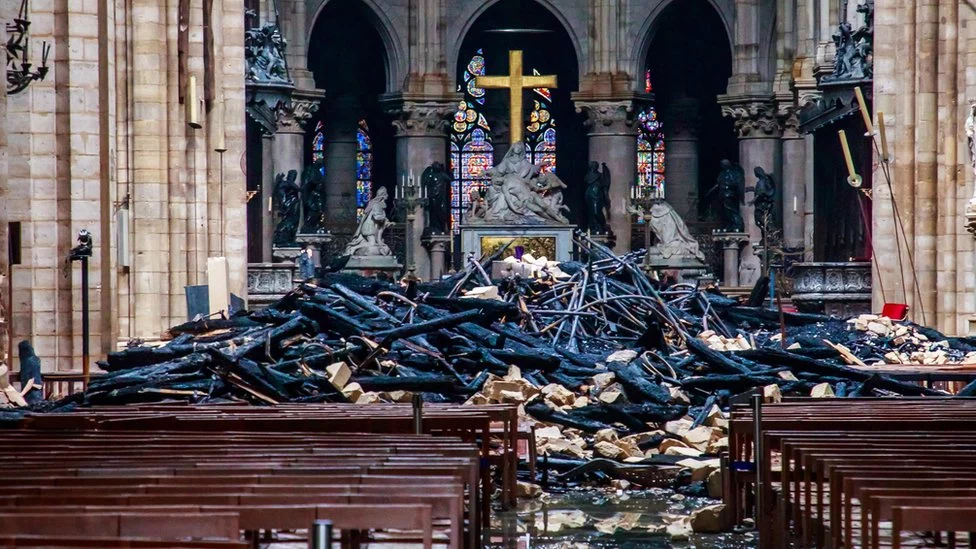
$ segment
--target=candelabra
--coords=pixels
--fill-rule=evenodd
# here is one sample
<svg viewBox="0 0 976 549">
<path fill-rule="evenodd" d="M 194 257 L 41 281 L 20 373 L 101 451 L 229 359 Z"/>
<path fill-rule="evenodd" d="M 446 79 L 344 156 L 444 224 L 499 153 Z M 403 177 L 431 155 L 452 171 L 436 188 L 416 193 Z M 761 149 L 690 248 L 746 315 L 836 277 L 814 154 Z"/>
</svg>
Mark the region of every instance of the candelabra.
<svg viewBox="0 0 976 549">
<path fill-rule="evenodd" d="M 416 252 L 415 233 L 415 222 L 417 218 L 418 208 L 426 207 L 428 200 L 426 188 L 419 184 L 411 171 L 408 175 L 404 175 L 400 184 L 396 186 L 394 203 L 400 211 L 404 212 L 406 231 L 405 237 L 406 243 L 406 256 L 405 263 L 408 276 L 415 277 L 416 265 L 415 256 Z"/>
<path fill-rule="evenodd" d="M 7 93 L 11 95 L 16 94 L 24 90 L 34 81 L 44 79 L 49 70 L 47 62 L 50 51 L 50 45 L 42 41 L 42 56 L 41 65 L 35 69 L 30 61 L 30 53 L 29 49 L 30 41 L 29 28 L 31 23 L 28 18 L 28 0 L 23 0 L 18 14 L 19 15 L 5 25 L 9 38 L 6 46 L 7 54 Z"/>
<path fill-rule="evenodd" d="M 651 213 L 651 208 L 660 198 L 652 194 L 648 194 L 639 186 L 631 188 L 631 211 L 637 215 L 643 220 L 644 230 L 644 247 L 645 251 L 644 262 L 644 270 L 650 269 L 650 260 L 651 236 L 652 232 L 650 227 Z"/>
</svg>

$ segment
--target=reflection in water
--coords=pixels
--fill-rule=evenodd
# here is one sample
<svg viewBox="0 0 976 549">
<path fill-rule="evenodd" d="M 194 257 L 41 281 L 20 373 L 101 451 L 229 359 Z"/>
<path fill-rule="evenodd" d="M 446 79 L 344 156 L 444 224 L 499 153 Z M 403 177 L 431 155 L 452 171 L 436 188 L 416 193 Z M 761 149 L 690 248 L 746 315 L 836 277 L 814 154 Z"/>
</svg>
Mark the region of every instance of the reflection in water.
<svg viewBox="0 0 976 549">
<path fill-rule="evenodd" d="M 691 534 L 688 539 L 673 541 L 666 531 L 667 525 L 689 515 L 697 508 L 716 503 L 712 500 L 684 497 L 669 490 L 652 489 L 643 491 L 620 492 L 593 490 L 572 491 L 562 494 L 548 494 L 536 500 L 521 501 L 517 509 L 494 514 L 491 539 L 487 547 L 509 549 L 552 548 L 580 549 L 589 548 L 662 548 L 683 547 L 699 549 L 748 549 L 756 546 L 754 534 Z"/>
</svg>

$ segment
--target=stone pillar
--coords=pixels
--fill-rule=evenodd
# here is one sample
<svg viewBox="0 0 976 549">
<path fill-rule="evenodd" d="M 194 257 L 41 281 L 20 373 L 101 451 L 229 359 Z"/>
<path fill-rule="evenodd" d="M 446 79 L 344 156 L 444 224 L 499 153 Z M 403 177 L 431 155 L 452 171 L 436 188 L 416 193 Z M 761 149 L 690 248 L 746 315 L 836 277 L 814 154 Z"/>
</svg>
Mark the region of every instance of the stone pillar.
<svg viewBox="0 0 976 549">
<path fill-rule="evenodd" d="M 454 235 L 428 235 L 423 238 L 423 243 L 429 253 L 430 261 L 430 280 L 437 280 L 443 275 L 447 273 L 446 265 L 447 265 L 446 259 L 449 249 L 450 242 Z"/>
<path fill-rule="evenodd" d="M 351 234 L 357 226 L 356 212 L 356 167 L 358 116 L 361 111 L 358 101 L 354 98 L 344 97 L 327 103 L 325 156 L 326 174 L 326 210 L 329 229 L 334 232 Z"/>
<path fill-rule="evenodd" d="M 754 172 L 756 167 L 761 167 L 772 174 L 780 188 L 776 191 L 781 193 L 780 154 L 779 129 L 774 102 L 768 97 L 726 97 L 720 99 L 723 115 L 734 119 L 736 132 L 739 138 L 739 163 L 744 170 L 747 188 L 755 186 L 756 179 Z M 761 242 L 762 236 L 760 229 L 755 222 L 753 201 L 755 193 L 747 191 L 742 213 L 749 240 L 741 254 L 739 272 L 739 283 L 743 286 L 752 286 L 762 275 L 761 258 L 756 255 L 753 245 Z"/>
<path fill-rule="evenodd" d="M 8 185 L 7 162 L 7 123 L 6 62 L 0 69 L 0 96 L 0 365 L 5 364 L 9 366 L 9 339 L 11 315 L 8 288 L 8 283 L 10 275 L 10 266 L 8 262 L 8 202 L 7 193 Z M 13 10 L 13 3 L 7 3 L 5 8 L 0 8 L 0 55 L 6 56 L 7 33 L 6 25 Z"/>
<path fill-rule="evenodd" d="M 291 170 L 296 170 L 299 175 L 299 182 L 304 167 L 306 130 L 304 125 L 318 109 L 324 95 L 319 91 L 314 90 L 302 92 L 296 90 L 288 102 L 279 106 L 277 113 L 277 131 L 274 136 L 272 145 L 273 169 L 273 174 L 286 173 Z"/>
<path fill-rule="evenodd" d="M 402 181 L 403 177 L 412 174 L 419 183 L 424 170 L 434 162 L 439 162 L 448 167 L 447 159 L 449 118 L 456 108 L 457 102 L 451 98 L 421 99 L 406 98 L 399 96 L 390 98 L 384 101 L 384 108 L 394 116 L 393 124 L 396 141 L 396 183 Z M 413 222 L 413 230 L 409 232 L 414 240 L 406 245 L 413 250 L 417 275 L 428 280 L 435 276 L 431 268 L 431 260 L 428 254 L 422 253 L 421 240 L 426 224 L 426 210 L 418 212 Z"/>
<path fill-rule="evenodd" d="M 274 190 L 275 167 L 274 162 L 274 146 L 273 135 L 262 134 L 261 144 L 262 148 L 262 173 L 260 198 L 261 202 L 262 221 L 261 226 L 262 232 L 261 236 L 262 248 L 262 262 L 267 263 L 272 262 L 272 250 L 274 227 L 274 215 L 272 199 Z"/>
<path fill-rule="evenodd" d="M 780 121 L 782 129 L 782 174 L 779 178 L 781 183 L 782 195 L 783 245 L 789 248 L 802 248 L 805 243 L 805 220 L 807 185 L 806 141 L 798 130 L 798 119 L 793 105 L 780 106 Z"/>
<path fill-rule="evenodd" d="M 607 164 L 612 176 L 610 191 L 610 214 L 609 225 L 616 238 L 615 251 L 619 253 L 631 252 L 631 234 L 630 191 L 636 180 L 636 158 L 637 142 L 633 116 L 633 101 L 629 99 L 613 101 L 593 101 L 576 99 L 576 108 L 578 112 L 585 112 L 587 117 L 586 123 L 589 141 L 589 160 Z"/>
<path fill-rule="evenodd" d="M 678 213 L 687 224 L 697 220 L 697 205 L 699 185 L 699 165 L 698 134 L 700 117 L 698 99 L 684 98 L 675 101 L 662 111 L 665 140 L 665 199 Z"/>
</svg>

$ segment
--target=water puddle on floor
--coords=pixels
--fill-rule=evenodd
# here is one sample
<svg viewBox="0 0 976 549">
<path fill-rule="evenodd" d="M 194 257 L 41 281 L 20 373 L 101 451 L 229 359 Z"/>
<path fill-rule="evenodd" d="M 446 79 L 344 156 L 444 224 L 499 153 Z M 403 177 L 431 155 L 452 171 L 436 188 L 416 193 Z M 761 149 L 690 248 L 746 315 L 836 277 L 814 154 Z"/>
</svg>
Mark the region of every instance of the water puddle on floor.
<svg viewBox="0 0 976 549">
<path fill-rule="evenodd" d="M 641 548 L 750 549 L 756 547 L 755 534 L 691 534 L 685 539 L 673 539 L 666 530 L 669 523 L 680 522 L 680 517 L 688 517 L 695 509 L 718 502 L 701 498 L 686 497 L 668 490 L 651 489 L 631 492 L 595 490 L 579 490 L 556 494 L 546 494 L 537 500 L 521 501 L 517 509 L 496 513 L 492 523 L 491 542 L 485 546 L 495 549 L 530 549 Z"/>
</svg>

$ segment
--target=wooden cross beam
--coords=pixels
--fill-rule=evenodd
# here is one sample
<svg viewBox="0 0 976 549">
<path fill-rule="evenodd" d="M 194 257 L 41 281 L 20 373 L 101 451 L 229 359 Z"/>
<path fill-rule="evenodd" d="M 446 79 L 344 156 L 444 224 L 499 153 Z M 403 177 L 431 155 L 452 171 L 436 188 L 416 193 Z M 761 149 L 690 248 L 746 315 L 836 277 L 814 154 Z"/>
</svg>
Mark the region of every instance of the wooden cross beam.
<svg viewBox="0 0 976 549">
<path fill-rule="evenodd" d="M 476 86 L 487 89 L 508 89 L 510 94 L 510 125 L 511 143 L 520 143 L 523 139 L 523 97 L 522 90 L 526 88 L 557 88 L 557 75 L 523 75 L 523 59 L 521 50 L 510 50 L 509 55 L 509 74 L 505 76 L 477 76 L 476 81 Z"/>
</svg>

